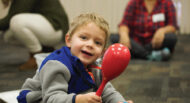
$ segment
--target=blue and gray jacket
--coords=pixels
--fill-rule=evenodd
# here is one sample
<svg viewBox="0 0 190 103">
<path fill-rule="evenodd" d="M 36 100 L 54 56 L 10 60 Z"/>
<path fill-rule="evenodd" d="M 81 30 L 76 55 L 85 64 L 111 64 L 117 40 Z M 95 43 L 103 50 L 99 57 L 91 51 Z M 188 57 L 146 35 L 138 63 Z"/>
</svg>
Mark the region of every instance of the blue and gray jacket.
<svg viewBox="0 0 190 103">
<path fill-rule="evenodd" d="M 28 78 L 23 85 L 20 93 L 17 99 L 19 103 L 75 103 L 75 98 L 77 94 L 79 94 L 91 92 L 95 92 L 101 83 L 101 70 L 93 68 L 89 68 L 94 76 L 95 80 L 93 80 L 86 70 L 83 65 L 77 57 L 72 55 L 69 48 L 67 47 L 63 47 L 60 49 L 55 51 L 46 57 L 37 71 L 33 78 Z M 116 103 L 119 101 L 125 101 L 123 97 L 115 90 L 111 84 L 112 83 L 107 83 L 102 94 L 102 97 L 103 103 Z"/>
</svg>

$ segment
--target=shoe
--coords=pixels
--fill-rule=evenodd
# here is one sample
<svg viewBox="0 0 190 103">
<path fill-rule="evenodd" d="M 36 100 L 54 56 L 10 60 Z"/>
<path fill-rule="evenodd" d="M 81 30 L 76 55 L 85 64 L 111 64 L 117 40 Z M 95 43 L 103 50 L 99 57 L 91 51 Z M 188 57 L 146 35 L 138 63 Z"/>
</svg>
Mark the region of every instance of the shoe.
<svg viewBox="0 0 190 103">
<path fill-rule="evenodd" d="M 24 70 L 36 70 L 37 68 L 37 64 L 35 59 L 32 55 L 32 57 L 30 57 L 28 61 L 20 66 L 19 65 L 19 70 L 23 71 Z"/>
<path fill-rule="evenodd" d="M 162 61 L 168 61 L 170 59 L 171 55 L 171 53 L 169 49 L 168 48 L 164 48 L 162 51 Z"/>
<path fill-rule="evenodd" d="M 164 49 L 157 51 L 152 51 L 150 55 L 149 54 L 147 58 L 149 59 L 147 60 L 154 61 L 166 61 L 170 59 L 171 54 L 169 49 L 168 48 L 164 48 Z"/>
</svg>

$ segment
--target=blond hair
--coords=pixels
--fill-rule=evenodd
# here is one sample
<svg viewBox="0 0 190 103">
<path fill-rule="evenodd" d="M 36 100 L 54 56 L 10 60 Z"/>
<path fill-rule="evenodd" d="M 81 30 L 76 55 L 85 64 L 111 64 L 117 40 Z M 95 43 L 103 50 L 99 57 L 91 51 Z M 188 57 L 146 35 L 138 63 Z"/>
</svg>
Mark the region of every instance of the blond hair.
<svg viewBox="0 0 190 103">
<path fill-rule="evenodd" d="M 75 18 L 73 20 L 70 25 L 70 28 L 68 32 L 71 38 L 72 36 L 76 31 L 78 28 L 93 22 L 94 23 L 102 30 L 105 32 L 106 35 L 105 44 L 106 42 L 105 46 L 109 43 L 106 43 L 108 42 L 109 34 L 109 25 L 107 21 L 102 17 L 99 15 L 95 13 L 84 13 L 86 14 L 81 14 Z"/>
</svg>

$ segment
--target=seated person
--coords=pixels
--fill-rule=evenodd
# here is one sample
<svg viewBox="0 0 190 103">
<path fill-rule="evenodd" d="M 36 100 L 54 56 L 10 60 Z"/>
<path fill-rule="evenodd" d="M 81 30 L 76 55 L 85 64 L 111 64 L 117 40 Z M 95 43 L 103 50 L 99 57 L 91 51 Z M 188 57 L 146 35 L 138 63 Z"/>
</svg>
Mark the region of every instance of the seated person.
<svg viewBox="0 0 190 103">
<path fill-rule="evenodd" d="M 117 37 L 118 35 L 114 35 L 111 39 L 112 43 L 117 41 L 129 47 L 133 58 L 137 58 L 144 59 L 160 61 L 164 60 L 168 60 L 173 52 L 177 41 L 177 37 L 175 33 L 178 28 L 176 20 L 176 12 L 172 0 L 130 0 L 125 10 L 123 18 L 120 24 L 119 23 L 119 37 Z M 118 38 L 120 40 L 115 40 Z"/>
<path fill-rule="evenodd" d="M 33 56 L 34 54 L 42 52 L 48 52 L 53 51 L 55 47 L 59 45 L 64 43 L 64 36 L 68 30 L 69 27 L 67 14 L 65 12 L 59 0 L 0 0 L 0 7 L 1 11 L 0 16 L 0 31 L 3 31 L 4 36 L 4 40 L 8 42 L 13 40 L 11 39 L 15 39 L 21 43 L 28 49 L 30 53 L 30 57 L 26 63 L 22 64 L 19 68 L 20 70 L 31 69 L 36 69 L 37 65 L 34 57 Z"/>
</svg>

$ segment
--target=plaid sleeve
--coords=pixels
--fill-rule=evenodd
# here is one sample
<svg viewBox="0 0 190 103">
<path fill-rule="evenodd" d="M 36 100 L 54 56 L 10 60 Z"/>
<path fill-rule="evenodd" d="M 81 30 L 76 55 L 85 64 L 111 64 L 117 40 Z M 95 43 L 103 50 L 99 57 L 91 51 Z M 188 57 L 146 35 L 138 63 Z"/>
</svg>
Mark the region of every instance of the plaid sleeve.
<svg viewBox="0 0 190 103">
<path fill-rule="evenodd" d="M 176 10 L 172 1 L 170 0 L 166 0 L 167 10 L 166 16 L 167 24 L 169 25 L 173 25 L 173 26 L 177 28 L 175 29 L 178 29 L 177 20 L 176 14 Z"/>
<path fill-rule="evenodd" d="M 119 25 L 119 26 L 124 25 L 131 25 L 133 23 L 133 19 L 134 15 L 133 17 L 135 10 L 136 4 L 136 0 L 130 0 L 127 5 L 124 12 L 122 20 Z"/>
</svg>

